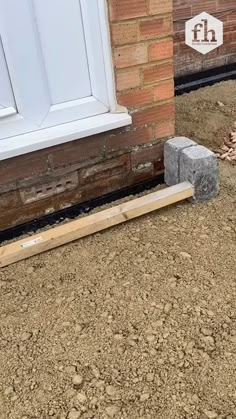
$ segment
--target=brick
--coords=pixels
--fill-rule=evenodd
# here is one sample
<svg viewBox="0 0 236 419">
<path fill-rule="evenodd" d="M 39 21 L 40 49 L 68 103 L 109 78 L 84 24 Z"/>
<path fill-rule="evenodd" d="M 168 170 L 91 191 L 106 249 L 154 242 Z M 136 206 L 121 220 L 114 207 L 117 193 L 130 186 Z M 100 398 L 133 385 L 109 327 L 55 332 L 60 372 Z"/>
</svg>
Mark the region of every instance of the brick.
<svg viewBox="0 0 236 419">
<path fill-rule="evenodd" d="M 146 0 L 110 0 L 109 2 L 110 16 L 112 21 L 117 20 L 123 20 L 128 19 L 145 16 L 147 15 Z"/>
<path fill-rule="evenodd" d="M 154 15 L 169 13 L 173 12 L 172 11 L 172 0 L 149 0 L 149 14 Z"/>
<path fill-rule="evenodd" d="M 82 166 L 89 160 L 95 158 L 102 159 L 104 155 L 105 149 L 105 134 L 99 134 L 99 135 L 88 137 L 62 145 L 63 146 L 53 148 L 50 151 L 52 168 L 55 169 L 63 167 L 77 163 L 81 163 Z"/>
<path fill-rule="evenodd" d="M 6 184 L 12 184 L 21 179 L 27 179 L 36 177 L 48 171 L 47 151 L 46 149 L 42 152 L 38 152 L 26 154 L 21 156 L 1 161 L 0 164 L 0 178 L 1 182 L 0 187 L 0 193 Z M 12 185 L 13 189 L 17 185 Z"/>
<path fill-rule="evenodd" d="M 88 184 L 86 184 L 82 190 L 82 195 L 81 202 L 86 202 L 92 199 L 103 196 L 107 194 L 124 188 L 132 184 L 133 180 L 130 172 L 125 174 L 123 173 L 121 174 L 110 177 L 105 178 Z"/>
<path fill-rule="evenodd" d="M 227 0 L 227 4 L 225 0 L 218 0 L 218 5 L 217 9 L 220 11 L 224 11 L 225 9 L 229 10 L 227 9 L 233 9 L 234 11 L 235 7 L 235 0 Z"/>
<path fill-rule="evenodd" d="M 138 24 L 137 22 L 133 22 L 131 23 L 125 23 L 113 24 L 111 28 L 112 40 L 112 45 L 123 45 L 137 42 L 138 40 Z"/>
<path fill-rule="evenodd" d="M 163 143 L 157 143 L 159 144 L 152 145 L 138 150 L 131 153 L 131 164 L 133 167 L 138 165 L 156 161 L 162 161 L 163 159 L 164 147 Z"/>
<path fill-rule="evenodd" d="M 185 19 L 189 19 L 193 16 L 192 14 L 192 10 L 191 6 L 186 6 L 188 7 L 174 8 L 173 13 L 173 19 L 176 20 Z"/>
<path fill-rule="evenodd" d="M 130 69 L 128 69 L 124 71 L 116 71 L 116 85 L 117 91 L 120 91 L 132 88 L 138 87 L 141 83 L 140 74 L 140 70 L 137 68 L 129 70 Z"/>
<path fill-rule="evenodd" d="M 164 165 L 163 158 L 162 158 L 157 161 L 156 161 L 153 163 L 154 167 L 154 176 L 156 176 L 160 174 L 163 174 L 164 172 Z"/>
<path fill-rule="evenodd" d="M 8 211 L 8 210 L 13 208 L 17 208 L 22 205 L 21 198 L 20 200 L 20 195 L 18 191 L 11 191 L 0 195 L 0 212 L 3 211 Z"/>
<path fill-rule="evenodd" d="M 19 206 L 15 208 L 10 209 L 7 213 L 0 214 L 0 230 L 2 230 L 31 221 L 31 220 L 39 218 L 45 215 L 71 206 L 77 203 L 81 202 L 81 193 L 79 189 L 72 191 L 63 193 L 55 196 L 55 195 L 43 200 L 38 201 L 25 205 Z"/>
<path fill-rule="evenodd" d="M 194 16 L 198 14 L 203 12 L 212 13 L 216 12 L 217 8 L 217 1 L 215 0 L 203 0 L 205 1 L 200 1 L 196 3 L 193 3 L 192 8 L 192 16 Z"/>
<path fill-rule="evenodd" d="M 145 128 L 141 128 L 134 130 L 133 129 L 129 131 L 115 135 L 112 135 L 107 138 L 106 149 L 106 151 L 108 154 L 115 151 L 126 150 L 147 143 L 151 142 L 154 139 L 152 127 L 143 127 Z"/>
<path fill-rule="evenodd" d="M 139 64 L 143 64 L 148 62 L 148 46 L 145 44 L 134 44 L 134 45 L 123 47 L 119 47 L 115 49 L 114 56 L 115 65 L 117 68 L 121 68 L 134 66 Z"/>
<path fill-rule="evenodd" d="M 151 61 L 166 60 L 164 59 L 172 58 L 173 56 L 173 41 L 172 39 L 168 39 L 166 40 L 160 41 L 153 43 L 149 46 L 149 56 Z"/>
<path fill-rule="evenodd" d="M 168 62 L 149 67 L 143 70 L 143 78 L 144 84 L 155 83 L 158 81 L 164 80 L 173 77 L 174 68 L 173 67 L 173 62 L 171 61 L 169 62 Z"/>
<path fill-rule="evenodd" d="M 167 121 L 161 122 L 155 126 L 155 138 L 159 139 L 173 136 L 175 133 L 175 122 L 174 120 L 170 121 L 169 120 Z"/>
<path fill-rule="evenodd" d="M 236 42 L 231 42 L 233 43 L 230 43 L 226 45 L 226 44 L 221 47 L 221 51 L 228 55 L 229 54 L 235 54 L 236 48 Z"/>
<path fill-rule="evenodd" d="M 143 182 L 151 178 L 155 175 L 154 164 L 151 162 L 150 162 L 146 164 L 142 164 L 133 168 L 132 176 L 135 184 L 137 184 Z"/>
<path fill-rule="evenodd" d="M 153 92 L 153 88 L 143 88 L 145 89 L 133 90 L 129 92 L 118 95 L 118 103 L 125 106 L 129 108 L 138 108 L 148 104 L 152 103 Z"/>
<path fill-rule="evenodd" d="M 36 201 L 43 200 L 51 196 L 55 196 L 64 192 L 68 190 L 73 190 L 77 188 L 78 184 L 78 175 L 77 170 L 73 172 L 60 176 L 54 178 L 54 174 L 50 176 L 48 183 L 45 177 L 40 177 L 34 180 L 33 186 L 26 186 L 20 185 L 20 193 L 21 199 L 23 204 L 27 204 Z"/>
<path fill-rule="evenodd" d="M 171 80 L 169 80 L 160 84 L 159 84 L 153 88 L 154 96 L 154 100 L 157 101 L 161 101 L 173 98 L 174 96 L 174 82 L 172 78 Z"/>
<path fill-rule="evenodd" d="M 235 11 L 229 12 L 227 15 L 227 21 L 232 22 L 234 22 L 235 24 L 236 20 L 236 9 Z"/>
<path fill-rule="evenodd" d="M 155 38 L 155 39 L 159 38 L 163 38 L 169 35 L 171 35 L 173 30 L 172 25 L 172 15 L 164 17 L 158 18 L 152 18 L 149 20 L 142 21 L 141 20 L 139 29 L 140 33 L 140 39 L 143 40 L 147 40 Z"/>
<path fill-rule="evenodd" d="M 142 126 L 150 124 L 156 124 L 156 123 L 164 120 L 173 119 L 174 113 L 174 102 L 169 102 L 171 103 L 167 103 L 149 108 L 147 109 L 141 110 L 133 114 L 133 125 L 136 126 Z"/>
<path fill-rule="evenodd" d="M 179 43 L 181 42 L 185 42 L 185 31 L 177 31 L 179 32 L 175 32 L 174 39 L 175 47 L 178 46 Z"/>
<path fill-rule="evenodd" d="M 174 0 L 174 9 L 182 8 L 189 4 L 192 4 L 193 0 Z"/>
<path fill-rule="evenodd" d="M 130 154 L 125 154 L 120 156 L 103 161 L 103 162 L 81 170 L 79 178 L 81 184 L 92 182 L 106 178 L 110 177 L 130 171 Z"/>
</svg>

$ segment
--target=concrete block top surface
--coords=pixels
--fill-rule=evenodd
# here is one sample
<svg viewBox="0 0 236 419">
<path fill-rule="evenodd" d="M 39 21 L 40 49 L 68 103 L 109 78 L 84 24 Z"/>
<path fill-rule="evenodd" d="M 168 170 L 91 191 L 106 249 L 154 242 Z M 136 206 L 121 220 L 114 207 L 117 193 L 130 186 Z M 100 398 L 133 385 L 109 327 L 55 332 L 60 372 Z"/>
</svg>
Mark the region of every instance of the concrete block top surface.
<svg viewBox="0 0 236 419">
<path fill-rule="evenodd" d="M 195 142 L 191 140 L 186 137 L 174 137 L 166 142 L 166 144 L 173 147 L 177 149 L 184 149 L 188 147 L 195 146 L 196 144 Z"/>
<path fill-rule="evenodd" d="M 195 147 L 187 148 L 184 151 L 183 149 L 183 154 L 184 154 L 188 157 L 195 160 L 200 160 L 204 159 L 209 158 L 217 159 L 214 153 L 205 147 L 200 145 L 196 145 Z"/>
</svg>

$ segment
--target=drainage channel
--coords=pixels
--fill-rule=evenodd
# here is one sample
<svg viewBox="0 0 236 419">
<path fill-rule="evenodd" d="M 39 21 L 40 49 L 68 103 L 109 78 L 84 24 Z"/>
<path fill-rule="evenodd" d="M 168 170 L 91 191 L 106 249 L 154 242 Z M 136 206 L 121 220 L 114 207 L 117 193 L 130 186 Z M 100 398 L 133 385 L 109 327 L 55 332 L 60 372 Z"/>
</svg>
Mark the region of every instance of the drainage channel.
<svg viewBox="0 0 236 419">
<path fill-rule="evenodd" d="M 213 85 L 219 82 L 231 80 L 236 80 L 236 63 L 233 63 L 219 67 L 196 73 L 176 78 L 175 81 L 175 92 L 176 96 L 196 90 L 200 88 Z"/>
<path fill-rule="evenodd" d="M 145 191 L 153 188 L 164 183 L 164 174 L 160 174 L 152 179 L 105 195 L 87 202 L 70 207 L 42 217 L 12 228 L 0 232 L 0 242 L 16 239 L 23 235 L 30 235 L 35 233 L 42 228 L 49 227 L 62 223 L 65 219 L 72 220 L 78 217 L 82 214 L 85 214 L 96 208 L 116 201 L 131 195 L 136 195 Z"/>
</svg>

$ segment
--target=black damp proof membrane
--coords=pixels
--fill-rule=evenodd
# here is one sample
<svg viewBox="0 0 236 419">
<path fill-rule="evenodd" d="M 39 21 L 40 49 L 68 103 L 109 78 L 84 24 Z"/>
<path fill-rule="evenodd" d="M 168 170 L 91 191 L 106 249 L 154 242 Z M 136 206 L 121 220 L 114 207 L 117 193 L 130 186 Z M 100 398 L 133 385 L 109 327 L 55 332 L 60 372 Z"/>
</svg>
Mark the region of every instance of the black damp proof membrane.
<svg viewBox="0 0 236 419">
<path fill-rule="evenodd" d="M 129 196 L 138 194 L 147 190 L 147 191 L 155 187 L 164 183 L 164 174 L 161 174 L 150 180 L 107 194 L 103 196 L 84 203 L 76 205 L 42 217 L 20 225 L 0 232 L 0 244 L 4 241 L 13 240 L 23 235 L 30 235 L 35 233 L 42 228 L 54 226 L 58 225 L 66 219 L 71 220 L 78 218 L 81 214 L 85 214 L 96 208 L 116 201 Z"/>
<path fill-rule="evenodd" d="M 234 80 L 236 79 L 236 63 L 230 64 L 214 68 L 200 72 L 176 78 L 175 79 L 175 95 L 178 96 L 196 90 L 203 87 L 210 86 L 223 81 Z"/>
</svg>

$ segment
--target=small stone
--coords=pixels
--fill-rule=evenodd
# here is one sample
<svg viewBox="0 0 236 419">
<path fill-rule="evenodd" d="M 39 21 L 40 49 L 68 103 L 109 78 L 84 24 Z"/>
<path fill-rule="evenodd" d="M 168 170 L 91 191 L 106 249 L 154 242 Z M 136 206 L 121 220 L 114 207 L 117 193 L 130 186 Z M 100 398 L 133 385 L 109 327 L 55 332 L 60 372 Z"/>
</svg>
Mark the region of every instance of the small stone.
<svg viewBox="0 0 236 419">
<path fill-rule="evenodd" d="M 21 339 L 23 342 L 28 340 L 32 337 L 32 333 L 28 332 L 23 332 L 21 336 Z"/>
<path fill-rule="evenodd" d="M 98 368 L 96 367 L 92 367 L 92 371 L 95 378 L 98 379 L 100 378 L 100 372 Z"/>
<path fill-rule="evenodd" d="M 170 303 L 166 303 L 164 307 L 164 310 L 165 314 L 169 314 L 172 309 L 172 304 Z"/>
<path fill-rule="evenodd" d="M 68 321 L 62 323 L 62 327 L 68 327 L 72 324 Z"/>
<path fill-rule="evenodd" d="M 141 393 L 140 400 L 142 402 L 144 402 L 148 400 L 150 396 L 148 393 L 143 393 L 142 395 Z"/>
<path fill-rule="evenodd" d="M 110 396 L 114 396 L 117 392 L 117 390 L 114 386 L 110 385 L 106 387 L 106 393 Z"/>
<path fill-rule="evenodd" d="M 73 373 L 74 375 L 76 371 L 76 367 L 74 366 L 68 366 L 66 367 L 65 368 L 65 372 L 72 375 Z"/>
<path fill-rule="evenodd" d="M 87 399 L 86 395 L 82 393 L 78 393 L 76 397 L 77 397 L 78 402 L 82 404 L 85 403 Z"/>
<path fill-rule="evenodd" d="M 32 267 L 28 267 L 26 272 L 29 274 L 32 274 L 34 272 L 34 268 Z"/>
<path fill-rule="evenodd" d="M 73 380 L 73 384 L 75 388 L 79 388 L 82 384 L 83 382 L 83 377 L 81 375 L 77 374 L 75 376 L 74 374 Z"/>
<path fill-rule="evenodd" d="M 146 381 L 148 382 L 152 382 L 154 379 L 154 373 L 148 373 L 146 377 Z"/>
<path fill-rule="evenodd" d="M 189 253 L 185 252 L 180 252 L 180 256 L 186 259 L 190 259 L 191 257 L 191 255 Z"/>
<path fill-rule="evenodd" d="M 231 342 L 234 344 L 236 344 L 236 335 L 231 337 L 230 338 Z"/>
<path fill-rule="evenodd" d="M 203 327 L 201 329 L 201 333 L 205 336 L 211 336 L 212 335 L 212 331 L 210 329 Z"/>
<path fill-rule="evenodd" d="M 204 412 L 207 418 L 210 419 L 216 419 L 218 418 L 218 414 L 214 411 L 210 411 L 206 410 Z"/>
<path fill-rule="evenodd" d="M 131 239 L 133 241 L 138 242 L 141 240 L 137 237 L 133 236 Z"/>
<path fill-rule="evenodd" d="M 146 337 L 147 341 L 150 343 L 154 342 L 156 338 L 155 335 L 151 334 L 148 334 Z"/>
<path fill-rule="evenodd" d="M 214 350 L 215 344 L 214 338 L 211 336 L 206 336 L 202 337 L 202 339 L 206 347 L 206 349 L 211 351 Z"/>
<path fill-rule="evenodd" d="M 198 403 L 199 401 L 199 399 L 197 395 L 195 393 L 192 397 L 193 404 L 194 403 Z"/>
<path fill-rule="evenodd" d="M 6 388 L 4 392 L 5 395 L 7 396 L 13 393 L 14 391 L 13 387 L 10 386 Z"/>
<path fill-rule="evenodd" d="M 163 320 L 157 320 L 156 322 L 152 322 L 152 327 L 155 328 L 161 328 L 163 325 Z"/>
<path fill-rule="evenodd" d="M 115 334 L 114 337 L 115 340 L 122 340 L 123 339 L 123 335 L 121 334 Z"/>
<path fill-rule="evenodd" d="M 114 405 L 110 405 L 112 406 L 108 406 L 106 409 L 106 412 L 108 416 L 112 418 L 116 416 L 118 414 L 119 410 L 120 409 L 116 406 Z"/>
<path fill-rule="evenodd" d="M 75 331 L 76 333 L 80 333 L 82 330 L 82 326 L 80 325 L 76 325 L 75 327 Z"/>
<path fill-rule="evenodd" d="M 73 409 L 69 412 L 68 417 L 68 419 L 78 419 L 80 416 L 80 412 L 75 409 Z"/>
</svg>

